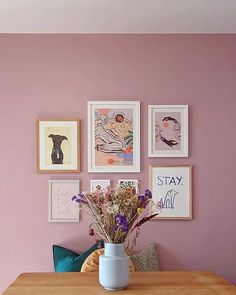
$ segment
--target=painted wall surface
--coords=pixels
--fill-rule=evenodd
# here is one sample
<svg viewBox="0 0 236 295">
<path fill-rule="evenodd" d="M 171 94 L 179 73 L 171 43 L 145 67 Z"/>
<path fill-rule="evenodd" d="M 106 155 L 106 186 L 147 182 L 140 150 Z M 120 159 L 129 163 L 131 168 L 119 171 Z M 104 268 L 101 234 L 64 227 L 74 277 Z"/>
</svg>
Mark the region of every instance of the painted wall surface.
<svg viewBox="0 0 236 295">
<path fill-rule="evenodd" d="M 137 248 L 141 248 L 154 240 L 160 244 L 161 265 L 163 270 L 198 270 L 215 271 L 236 284 L 236 237 L 235 230 L 236 218 L 235 153 L 236 139 L 235 135 L 236 121 L 236 35 L 60 35 L 0 35 L 0 128 L 1 132 L 0 173 L 0 291 L 4 290 L 21 272 L 53 271 L 51 244 L 59 244 L 75 250 L 82 251 L 92 244 L 93 240 L 87 234 L 87 221 L 82 217 L 80 224 L 48 223 L 47 215 L 48 201 L 48 180 L 60 178 L 77 178 L 81 180 L 81 190 L 88 190 L 90 179 L 109 178 L 114 182 L 120 178 L 138 178 L 141 182 L 141 189 L 148 188 L 148 164 L 190 164 L 194 165 L 193 176 L 193 221 L 167 221 L 153 222 L 144 225 Z M 87 174 L 87 104 L 88 100 L 141 100 L 141 173 L 125 174 Z M 37 174 L 36 169 L 36 147 L 35 120 L 41 117 L 79 117 L 81 121 L 81 156 L 82 172 L 78 174 Z M 148 104 L 188 104 L 190 108 L 190 158 L 147 158 L 147 110 Z"/>
</svg>

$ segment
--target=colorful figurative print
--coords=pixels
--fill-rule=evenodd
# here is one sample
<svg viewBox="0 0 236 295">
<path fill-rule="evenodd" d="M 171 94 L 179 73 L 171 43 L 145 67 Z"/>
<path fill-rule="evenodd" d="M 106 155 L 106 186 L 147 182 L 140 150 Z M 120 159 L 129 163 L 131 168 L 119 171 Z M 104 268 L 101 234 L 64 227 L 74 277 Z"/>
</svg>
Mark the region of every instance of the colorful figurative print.
<svg viewBox="0 0 236 295">
<path fill-rule="evenodd" d="M 191 218 L 191 207 L 190 209 L 191 201 L 191 167 L 187 166 L 181 166 L 179 167 L 152 167 L 152 183 L 153 199 L 158 208 L 162 208 L 160 212 L 160 217 L 167 218 Z"/>
<path fill-rule="evenodd" d="M 95 154 L 95 166 L 132 166 L 134 161 L 133 158 L 133 111 L 130 109 L 126 109 L 96 108 L 95 111 Z"/>
<path fill-rule="evenodd" d="M 181 150 L 181 113 L 179 112 L 155 112 L 155 150 L 161 151 L 170 150 Z"/>
<path fill-rule="evenodd" d="M 71 164 L 71 156 L 70 158 L 71 151 L 70 147 L 71 137 L 71 128 L 67 127 L 47 127 L 46 126 L 45 131 L 46 155 L 45 153 L 46 159 L 45 158 L 46 164 Z"/>
</svg>

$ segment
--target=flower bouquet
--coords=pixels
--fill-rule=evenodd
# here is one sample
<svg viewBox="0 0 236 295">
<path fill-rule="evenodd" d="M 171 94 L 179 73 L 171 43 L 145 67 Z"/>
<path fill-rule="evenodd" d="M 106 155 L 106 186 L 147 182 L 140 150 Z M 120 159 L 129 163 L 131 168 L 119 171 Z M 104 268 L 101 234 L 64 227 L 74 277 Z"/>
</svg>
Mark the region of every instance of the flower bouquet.
<svg viewBox="0 0 236 295">
<path fill-rule="evenodd" d="M 124 289 L 128 285 L 129 277 L 129 269 L 130 259 L 124 250 L 124 243 L 127 242 L 126 246 L 129 248 L 129 238 L 133 236 L 131 249 L 136 244 L 136 240 L 139 234 L 141 225 L 155 217 L 159 213 L 152 213 L 152 208 L 153 204 L 151 191 L 147 189 L 143 194 L 138 194 L 133 187 L 123 188 L 118 186 L 117 189 L 108 188 L 108 190 L 104 191 L 100 189 L 89 193 L 82 193 L 72 197 L 72 200 L 81 204 L 83 212 L 88 216 L 91 221 L 89 228 L 89 234 L 105 242 L 105 253 L 99 257 L 99 279 L 100 283 L 105 289 L 112 290 Z"/>
<path fill-rule="evenodd" d="M 102 190 L 97 190 L 94 192 L 82 193 L 72 197 L 72 200 L 82 205 L 82 210 L 92 222 L 89 226 L 89 234 L 92 236 L 96 236 L 98 240 L 102 240 L 107 243 L 123 243 L 127 241 L 129 245 L 128 237 L 133 234 L 132 248 L 136 245 L 136 240 L 139 234 L 141 225 L 158 215 L 158 213 L 153 214 L 152 211 L 153 204 L 151 191 L 147 189 L 143 194 L 138 194 L 134 188 L 130 187 L 126 188 L 122 188 L 118 186 L 117 189 L 110 188 L 106 191 Z"/>
</svg>

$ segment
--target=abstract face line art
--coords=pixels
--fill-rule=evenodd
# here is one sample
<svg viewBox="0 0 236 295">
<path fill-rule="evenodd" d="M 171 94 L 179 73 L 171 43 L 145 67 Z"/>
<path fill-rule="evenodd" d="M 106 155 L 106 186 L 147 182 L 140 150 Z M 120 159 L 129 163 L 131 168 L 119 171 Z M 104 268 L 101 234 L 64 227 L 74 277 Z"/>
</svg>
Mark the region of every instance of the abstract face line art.
<svg viewBox="0 0 236 295">
<path fill-rule="evenodd" d="M 156 141 L 160 140 L 165 144 L 172 148 L 173 146 L 178 145 L 180 144 L 181 140 L 181 126 L 177 119 L 173 118 L 174 117 L 167 116 L 162 119 L 161 123 L 159 123 L 159 122 L 155 124 L 155 135 Z"/>
<path fill-rule="evenodd" d="M 52 164 L 63 164 L 63 161 L 64 157 L 63 152 L 61 148 L 62 141 L 64 140 L 68 140 L 69 139 L 65 136 L 50 134 L 48 137 L 52 139 L 53 143 L 53 146 L 51 156 Z"/>
<path fill-rule="evenodd" d="M 188 105 L 149 105 L 148 108 L 148 157 L 188 157 Z"/>
</svg>

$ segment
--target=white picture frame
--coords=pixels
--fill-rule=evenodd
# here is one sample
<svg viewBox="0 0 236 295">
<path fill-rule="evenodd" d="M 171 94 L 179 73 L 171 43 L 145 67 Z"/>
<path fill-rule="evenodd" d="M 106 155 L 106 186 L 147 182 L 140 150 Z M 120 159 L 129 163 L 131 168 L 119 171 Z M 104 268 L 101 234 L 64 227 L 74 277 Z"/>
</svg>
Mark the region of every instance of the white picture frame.
<svg viewBox="0 0 236 295">
<path fill-rule="evenodd" d="M 99 180 L 95 179 L 91 179 L 93 180 L 90 180 L 90 188 L 91 192 L 94 192 L 99 189 L 99 190 L 106 191 L 107 191 L 108 187 L 110 187 L 110 180 L 108 179 Z"/>
<path fill-rule="evenodd" d="M 127 188 L 130 187 L 130 188 L 134 187 L 137 193 L 139 189 L 139 183 L 138 179 L 119 179 L 118 182 L 118 186 L 123 188 Z"/>
<path fill-rule="evenodd" d="M 192 219 L 192 166 L 187 166 L 183 165 L 179 166 L 160 166 L 154 165 L 149 167 L 149 172 L 150 188 L 152 192 L 154 205 L 158 205 L 158 204 L 162 207 L 156 219 L 182 219 L 187 220 Z M 157 207 L 158 212 L 158 206 Z"/>
<path fill-rule="evenodd" d="M 80 216 L 79 204 L 71 200 L 73 196 L 79 194 L 80 188 L 80 180 L 49 180 L 48 183 L 48 222 L 79 222 Z"/>
<path fill-rule="evenodd" d="M 88 172 L 110 172 L 118 173 L 122 172 L 126 173 L 135 172 L 140 172 L 140 101 L 88 101 Z"/>
<path fill-rule="evenodd" d="M 148 108 L 148 157 L 188 157 L 188 105 L 149 105 Z"/>
</svg>

